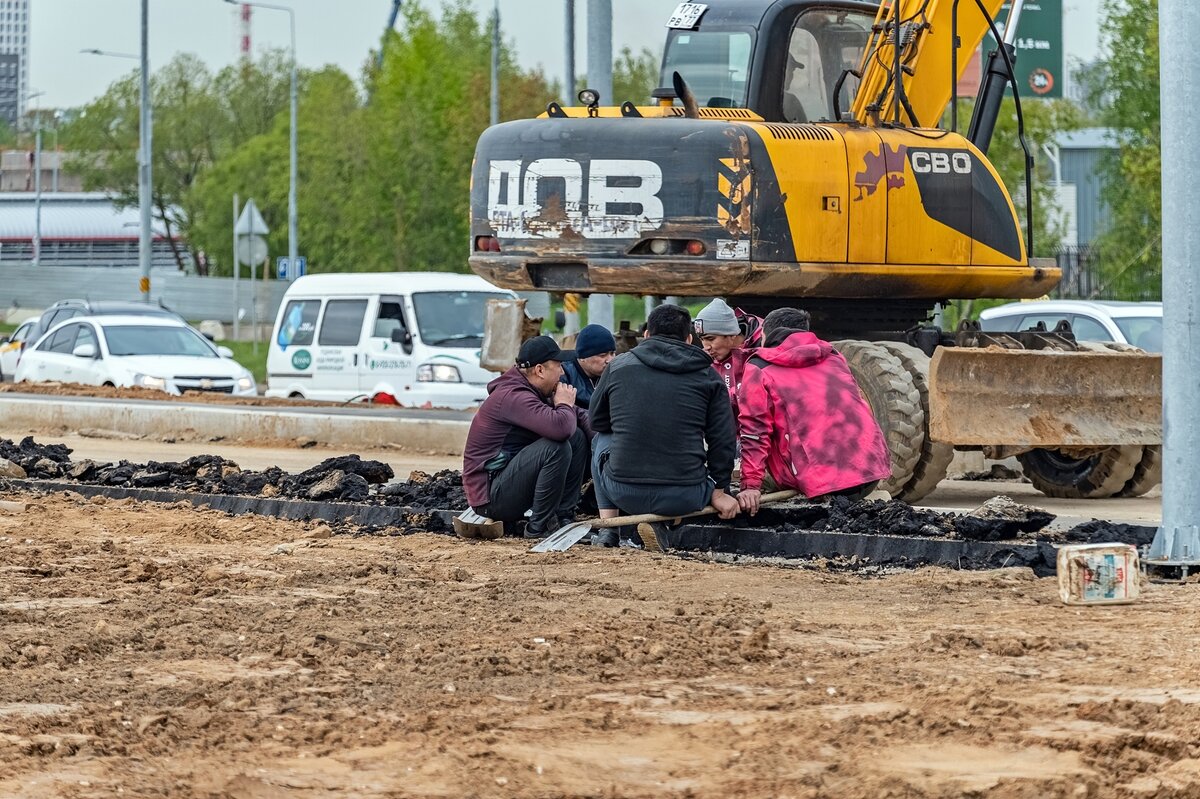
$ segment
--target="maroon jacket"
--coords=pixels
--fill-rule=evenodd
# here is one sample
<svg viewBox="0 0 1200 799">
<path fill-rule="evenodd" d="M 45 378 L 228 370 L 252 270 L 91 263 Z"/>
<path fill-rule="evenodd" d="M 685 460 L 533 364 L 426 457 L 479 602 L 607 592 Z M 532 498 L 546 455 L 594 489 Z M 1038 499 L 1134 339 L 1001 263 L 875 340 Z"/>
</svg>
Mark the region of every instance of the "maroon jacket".
<svg viewBox="0 0 1200 799">
<path fill-rule="evenodd" d="M 591 436 L 586 410 L 570 406 L 555 405 L 528 381 L 515 366 L 488 384 L 489 396 L 484 400 L 471 424 L 464 450 L 462 480 L 469 504 L 476 509 L 490 501 L 488 475 L 485 465 L 501 455 L 510 458 L 525 447 L 542 438 L 558 441 L 567 441 L 580 427 Z"/>
<path fill-rule="evenodd" d="M 713 366 L 724 383 L 728 392 L 735 422 L 738 420 L 739 410 L 738 394 L 746 361 L 754 354 L 754 350 L 762 344 L 762 319 L 737 308 L 735 315 L 745 337 L 743 345 L 734 351 L 723 361 L 714 361 Z"/>
<path fill-rule="evenodd" d="M 781 489 L 796 489 L 809 498 L 887 478 L 891 473 L 889 453 L 883 435 L 843 356 L 811 332 L 793 332 L 776 347 L 761 346 L 751 354 L 743 373 L 740 394 L 741 488 L 760 490 L 764 473 L 768 471 Z"/>
</svg>

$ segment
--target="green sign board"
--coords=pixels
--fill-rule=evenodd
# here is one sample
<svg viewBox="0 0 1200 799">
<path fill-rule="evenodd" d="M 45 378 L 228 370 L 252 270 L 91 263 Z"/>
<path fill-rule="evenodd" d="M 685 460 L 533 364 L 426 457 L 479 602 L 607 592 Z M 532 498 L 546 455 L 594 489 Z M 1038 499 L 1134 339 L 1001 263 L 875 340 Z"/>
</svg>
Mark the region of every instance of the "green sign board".
<svg viewBox="0 0 1200 799">
<path fill-rule="evenodd" d="M 1063 0 L 1027 0 L 1024 4 L 1014 43 L 1017 55 L 1015 66 L 1018 88 L 1023 97 L 1059 98 L 1063 96 L 1063 86 L 1065 78 L 1063 44 Z M 997 27 L 1003 32 L 1011 4 L 1005 1 L 996 19 Z M 985 55 L 996 46 L 990 35 L 984 41 Z"/>
</svg>

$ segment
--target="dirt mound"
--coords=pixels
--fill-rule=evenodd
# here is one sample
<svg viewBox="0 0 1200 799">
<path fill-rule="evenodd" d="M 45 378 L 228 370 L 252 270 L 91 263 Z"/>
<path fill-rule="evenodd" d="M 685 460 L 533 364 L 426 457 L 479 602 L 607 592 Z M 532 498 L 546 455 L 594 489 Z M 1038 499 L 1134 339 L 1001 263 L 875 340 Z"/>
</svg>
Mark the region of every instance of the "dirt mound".
<svg viewBox="0 0 1200 799">
<path fill-rule="evenodd" d="M 1065 540 L 1071 543 L 1119 543 L 1130 544 L 1138 547 L 1151 544 L 1157 531 L 1157 527 L 1115 523 L 1099 520 L 1093 520 L 1078 525 L 1067 531 L 1064 536 Z"/>
</svg>

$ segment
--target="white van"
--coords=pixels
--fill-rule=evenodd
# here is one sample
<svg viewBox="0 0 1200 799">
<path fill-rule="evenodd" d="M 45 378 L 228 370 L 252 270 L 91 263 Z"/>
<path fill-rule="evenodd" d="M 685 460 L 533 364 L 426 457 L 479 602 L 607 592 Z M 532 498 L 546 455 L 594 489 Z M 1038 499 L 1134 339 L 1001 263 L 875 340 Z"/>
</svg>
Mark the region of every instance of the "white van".
<svg viewBox="0 0 1200 799">
<path fill-rule="evenodd" d="M 342 401 L 361 399 L 413 407 L 471 408 L 486 398 L 486 384 L 496 376 L 479 366 L 487 299 L 515 297 L 514 293 L 499 289 L 476 275 L 408 272 L 316 274 L 299 278 L 285 291 L 269 346 L 267 396 Z"/>
</svg>

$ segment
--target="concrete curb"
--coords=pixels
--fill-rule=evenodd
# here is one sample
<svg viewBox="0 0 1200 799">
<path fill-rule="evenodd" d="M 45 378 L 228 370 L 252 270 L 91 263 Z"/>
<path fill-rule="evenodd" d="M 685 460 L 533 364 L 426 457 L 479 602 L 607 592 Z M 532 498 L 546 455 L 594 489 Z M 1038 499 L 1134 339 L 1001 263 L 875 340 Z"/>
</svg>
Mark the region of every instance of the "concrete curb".
<svg viewBox="0 0 1200 799">
<path fill-rule="evenodd" d="M 59 427 L 74 430 L 93 428 L 153 437 L 177 436 L 189 431 L 198 436 L 231 439 L 294 441 L 305 437 L 334 447 L 375 448 L 388 444 L 434 454 L 461 455 L 472 414 L 446 411 L 331 409 L 307 407 L 288 408 L 201 404 L 8 394 L 0 396 L 0 416 L 7 426 L 24 426 L 34 429 Z"/>
</svg>

